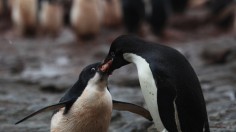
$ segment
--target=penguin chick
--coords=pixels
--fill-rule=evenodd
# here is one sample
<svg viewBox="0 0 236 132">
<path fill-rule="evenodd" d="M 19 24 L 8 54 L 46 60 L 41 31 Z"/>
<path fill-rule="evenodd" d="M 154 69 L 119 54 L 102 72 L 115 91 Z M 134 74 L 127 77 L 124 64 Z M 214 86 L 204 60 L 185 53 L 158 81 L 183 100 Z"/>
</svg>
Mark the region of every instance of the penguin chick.
<svg viewBox="0 0 236 132">
<path fill-rule="evenodd" d="M 32 33 L 35 33 L 37 18 L 37 9 L 38 1 L 36 0 L 13 0 L 12 3 L 12 19 L 15 26 L 17 30 L 20 34 L 27 35 L 32 35 Z"/>
<path fill-rule="evenodd" d="M 108 62 L 106 67 L 99 67 L 100 63 L 96 63 L 86 67 L 81 73 L 77 82 L 71 88 L 67 90 L 64 96 L 63 96 L 58 104 L 52 105 L 39 110 L 33 113 L 19 121 L 16 124 L 20 123 L 33 116 L 40 113 L 52 110 L 56 110 L 52 117 L 51 122 L 51 132 L 79 132 L 77 131 L 86 132 L 92 132 L 98 130 L 102 132 L 107 132 L 111 117 L 112 108 L 117 110 L 128 111 L 138 114 L 148 119 L 148 120 L 152 120 L 150 113 L 145 109 L 136 105 L 124 102 L 116 101 L 111 99 L 111 96 L 107 88 L 108 70 L 110 67 Z"/>
<path fill-rule="evenodd" d="M 70 15 L 70 19 L 71 25 L 77 36 L 77 37 L 84 38 L 88 38 L 93 37 L 99 33 L 101 25 L 102 13 L 102 1 L 100 0 L 73 0 L 73 2 Z"/>
<path fill-rule="evenodd" d="M 86 74 L 82 73 L 83 77 L 87 79 L 86 84 L 84 89 L 81 95 L 73 104 L 69 110 L 65 108 L 60 109 L 58 112 L 56 112 L 52 118 L 51 123 L 51 132 L 86 132 L 94 132 L 98 130 L 102 132 L 107 132 L 110 122 L 112 110 L 112 99 L 110 94 L 108 90 L 107 89 L 107 74 L 104 73 L 97 70 L 97 67 L 92 67 L 88 69 L 90 70 L 85 70 Z"/>
<path fill-rule="evenodd" d="M 59 3 L 52 1 L 42 1 L 41 5 L 42 3 L 39 19 L 40 27 L 41 27 L 43 32 L 46 33 L 48 33 L 54 36 L 56 36 L 62 28 L 63 24 L 63 10 L 62 5 L 59 4 Z"/>
<path fill-rule="evenodd" d="M 116 27 L 120 25 L 122 20 L 122 15 L 121 4 L 121 0 L 104 0 L 104 8 L 103 21 L 103 25 L 106 27 Z"/>
</svg>

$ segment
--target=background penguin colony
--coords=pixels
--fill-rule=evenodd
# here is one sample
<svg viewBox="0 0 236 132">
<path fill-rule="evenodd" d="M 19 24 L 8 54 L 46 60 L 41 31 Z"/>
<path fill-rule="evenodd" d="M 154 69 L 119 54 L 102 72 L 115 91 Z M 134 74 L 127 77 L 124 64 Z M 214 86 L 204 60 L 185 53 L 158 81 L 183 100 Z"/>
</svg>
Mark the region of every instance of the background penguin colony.
<svg viewBox="0 0 236 132">
<path fill-rule="evenodd" d="M 215 23 L 216 27 L 223 29 L 229 29 L 234 26 L 235 8 L 235 0 L 0 0 L 0 8 L 1 24 L 4 20 L 9 26 L 9 20 L 11 20 L 14 25 L 14 27 L 20 35 L 33 35 L 37 33 L 42 34 L 49 34 L 53 36 L 58 35 L 64 26 L 70 26 L 78 38 L 89 38 L 94 37 L 100 33 L 102 28 L 117 28 L 123 25 L 128 33 L 134 33 L 142 36 L 146 34 L 142 25 L 147 25 L 149 31 L 158 36 L 162 36 L 166 35 L 165 29 L 169 26 L 177 26 L 176 22 L 171 20 L 175 16 L 187 15 L 191 10 L 201 10 L 206 12 L 204 18 L 196 18 L 193 16 L 192 20 L 200 21 L 198 24 Z M 1 28 L 6 28 L 6 26 L 1 26 Z M 181 21 L 181 18 L 177 19 Z M 188 22 L 184 22 L 190 24 Z"/>
</svg>

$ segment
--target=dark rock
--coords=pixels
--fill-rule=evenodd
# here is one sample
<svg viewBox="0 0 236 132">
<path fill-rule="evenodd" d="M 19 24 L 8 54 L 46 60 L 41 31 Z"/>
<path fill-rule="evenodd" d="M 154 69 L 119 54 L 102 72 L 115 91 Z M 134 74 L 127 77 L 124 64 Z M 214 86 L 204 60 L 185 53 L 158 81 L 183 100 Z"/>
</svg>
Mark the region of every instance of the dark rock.
<svg viewBox="0 0 236 132">
<path fill-rule="evenodd" d="M 202 53 L 202 55 L 201 55 L 204 60 L 209 64 L 222 64 L 226 63 L 227 59 L 227 58 L 230 54 L 232 52 L 231 49 L 226 48 L 222 49 L 218 49 L 208 48 L 209 49 L 205 49 Z"/>
</svg>

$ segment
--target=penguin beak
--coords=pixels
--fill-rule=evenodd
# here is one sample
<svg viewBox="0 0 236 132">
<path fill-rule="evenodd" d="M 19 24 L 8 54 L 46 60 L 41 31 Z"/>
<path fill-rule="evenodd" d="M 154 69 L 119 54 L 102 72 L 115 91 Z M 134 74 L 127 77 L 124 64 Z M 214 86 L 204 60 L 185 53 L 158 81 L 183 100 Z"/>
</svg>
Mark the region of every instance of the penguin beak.
<svg viewBox="0 0 236 132">
<path fill-rule="evenodd" d="M 107 62 L 102 64 L 99 69 L 101 72 L 108 72 L 112 64 L 113 60 L 112 58 L 111 60 L 107 61 Z"/>
</svg>

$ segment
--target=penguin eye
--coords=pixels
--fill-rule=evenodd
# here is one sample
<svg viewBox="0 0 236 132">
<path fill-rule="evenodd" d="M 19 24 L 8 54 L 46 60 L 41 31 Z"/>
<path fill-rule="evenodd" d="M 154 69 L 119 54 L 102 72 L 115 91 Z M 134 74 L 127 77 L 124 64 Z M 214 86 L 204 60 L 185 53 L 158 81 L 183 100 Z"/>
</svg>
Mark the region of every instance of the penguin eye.
<svg viewBox="0 0 236 132">
<path fill-rule="evenodd" d="M 91 72 L 95 72 L 97 70 L 95 68 L 91 68 Z"/>
</svg>

